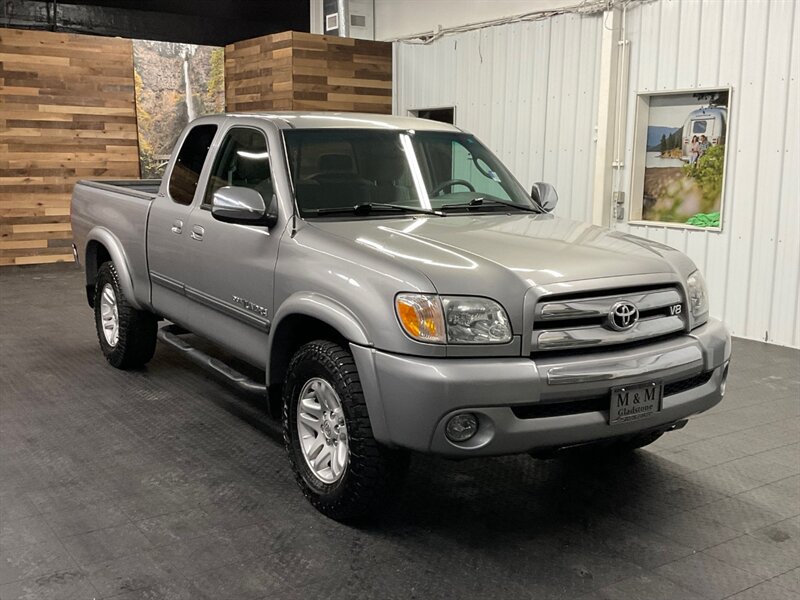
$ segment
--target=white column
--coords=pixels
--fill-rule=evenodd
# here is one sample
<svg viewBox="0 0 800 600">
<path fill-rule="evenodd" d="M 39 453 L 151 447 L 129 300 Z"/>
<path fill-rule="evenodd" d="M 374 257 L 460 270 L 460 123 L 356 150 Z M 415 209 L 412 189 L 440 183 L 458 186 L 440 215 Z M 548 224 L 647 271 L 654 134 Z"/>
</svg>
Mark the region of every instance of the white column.
<svg viewBox="0 0 800 600">
<path fill-rule="evenodd" d="M 323 17 L 323 0 L 310 0 L 310 33 L 320 34 L 324 34 Z"/>
<path fill-rule="evenodd" d="M 596 136 L 597 140 L 594 173 L 592 220 L 593 224 L 606 226 L 610 224 L 612 197 L 613 168 L 618 86 L 618 42 L 620 41 L 621 15 L 619 8 L 604 12 L 601 51 L 598 102 L 596 125 Z"/>
</svg>

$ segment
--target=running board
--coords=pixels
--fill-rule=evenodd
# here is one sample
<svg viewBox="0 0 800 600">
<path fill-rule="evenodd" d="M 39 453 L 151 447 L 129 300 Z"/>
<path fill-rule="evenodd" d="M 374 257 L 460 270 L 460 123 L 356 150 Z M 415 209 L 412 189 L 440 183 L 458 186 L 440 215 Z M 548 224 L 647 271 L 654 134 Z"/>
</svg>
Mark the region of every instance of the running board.
<svg viewBox="0 0 800 600">
<path fill-rule="evenodd" d="M 241 373 L 219 360 L 194 347 L 179 336 L 190 332 L 176 325 L 167 325 L 159 329 L 157 336 L 159 340 L 182 352 L 185 357 L 207 370 L 220 375 L 237 388 L 250 393 L 264 395 L 268 394 L 266 384 L 261 384 Z"/>
</svg>

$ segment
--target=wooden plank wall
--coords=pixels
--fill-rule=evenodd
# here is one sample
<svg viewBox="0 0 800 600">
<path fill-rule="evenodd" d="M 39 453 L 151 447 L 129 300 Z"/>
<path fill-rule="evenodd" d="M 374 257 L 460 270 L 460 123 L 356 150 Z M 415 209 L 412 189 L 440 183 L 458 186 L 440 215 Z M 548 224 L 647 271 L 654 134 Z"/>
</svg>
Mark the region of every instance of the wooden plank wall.
<svg viewBox="0 0 800 600">
<path fill-rule="evenodd" d="M 70 34 L 0 28 L 0 265 L 72 261 L 69 205 L 73 184 L 80 178 L 134 178 L 139 176 L 139 167 L 131 42 L 127 40 Z"/>
<path fill-rule="evenodd" d="M 235 43 L 226 47 L 226 105 L 229 112 L 268 110 L 315 110 L 350 111 L 392 114 L 392 44 L 388 43 L 295 32 L 285 32 Z"/>
</svg>

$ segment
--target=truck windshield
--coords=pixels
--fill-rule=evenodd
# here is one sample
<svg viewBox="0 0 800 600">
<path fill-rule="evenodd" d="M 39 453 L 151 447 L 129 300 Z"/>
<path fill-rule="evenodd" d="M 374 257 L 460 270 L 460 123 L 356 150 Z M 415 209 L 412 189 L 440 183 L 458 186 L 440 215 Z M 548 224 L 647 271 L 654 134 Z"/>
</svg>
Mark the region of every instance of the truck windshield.
<svg viewBox="0 0 800 600">
<path fill-rule="evenodd" d="M 300 129 L 284 131 L 289 163 L 299 211 L 303 217 L 330 216 L 347 214 L 357 217 L 396 215 L 417 209 L 421 212 L 435 211 L 439 214 L 462 211 L 483 212 L 518 210 L 536 210 L 536 206 L 527 193 L 493 154 L 471 135 L 457 132 L 430 132 L 334 129 Z M 387 204 L 404 208 L 396 211 L 384 210 Z"/>
</svg>

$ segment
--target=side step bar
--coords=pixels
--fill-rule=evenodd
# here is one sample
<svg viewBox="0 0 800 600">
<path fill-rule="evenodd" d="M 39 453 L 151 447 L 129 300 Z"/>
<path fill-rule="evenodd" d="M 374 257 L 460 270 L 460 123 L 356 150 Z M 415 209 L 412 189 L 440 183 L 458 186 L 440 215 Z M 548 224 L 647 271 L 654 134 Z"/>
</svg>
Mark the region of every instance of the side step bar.
<svg viewBox="0 0 800 600">
<path fill-rule="evenodd" d="M 189 332 L 176 325 L 167 325 L 159 329 L 157 336 L 159 340 L 182 352 L 186 358 L 209 371 L 220 375 L 236 387 L 246 392 L 267 396 L 267 388 L 265 384 L 257 382 L 219 360 L 192 346 L 178 336 Z"/>
</svg>

